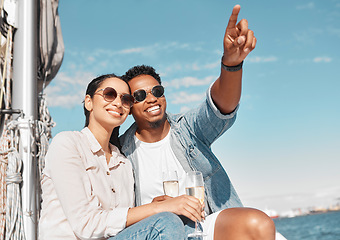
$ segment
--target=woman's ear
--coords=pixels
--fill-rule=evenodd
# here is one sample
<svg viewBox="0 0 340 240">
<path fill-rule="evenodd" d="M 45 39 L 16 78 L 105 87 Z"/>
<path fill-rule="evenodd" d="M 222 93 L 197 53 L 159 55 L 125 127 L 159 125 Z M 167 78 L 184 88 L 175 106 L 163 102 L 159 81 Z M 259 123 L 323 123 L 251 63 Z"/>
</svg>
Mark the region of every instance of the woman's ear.
<svg viewBox="0 0 340 240">
<path fill-rule="evenodd" d="M 90 112 L 92 111 L 93 107 L 92 99 L 90 95 L 86 95 L 85 98 L 84 103 L 84 107 Z"/>
</svg>

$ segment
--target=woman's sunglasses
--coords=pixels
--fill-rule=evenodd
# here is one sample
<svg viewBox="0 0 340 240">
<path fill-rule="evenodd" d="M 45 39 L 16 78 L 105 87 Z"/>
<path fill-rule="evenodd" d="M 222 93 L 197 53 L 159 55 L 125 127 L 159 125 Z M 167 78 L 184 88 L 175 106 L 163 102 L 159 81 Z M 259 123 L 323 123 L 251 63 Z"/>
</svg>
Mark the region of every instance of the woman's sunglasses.
<svg viewBox="0 0 340 240">
<path fill-rule="evenodd" d="M 147 92 L 143 89 L 136 90 L 133 94 L 133 96 L 136 102 L 140 102 L 144 101 L 149 93 L 151 92 L 151 94 L 157 98 L 163 97 L 164 95 L 164 87 L 160 85 L 159 85 L 152 87 L 151 91 Z"/>
<path fill-rule="evenodd" d="M 101 91 L 103 91 L 103 93 L 102 95 L 105 101 L 110 102 L 114 101 L 117 97 L 119 95 L 120 95 L 122 106 L 126 108 L 131 108 L 134 102 L 134 98 L 132 95 L 128 94 L 118 94 L 116 90 L 114 88 L 110 87 L 106 87 L 106 88 L 98 90 L 93 94 L 96 94 Z"/>
</svg>

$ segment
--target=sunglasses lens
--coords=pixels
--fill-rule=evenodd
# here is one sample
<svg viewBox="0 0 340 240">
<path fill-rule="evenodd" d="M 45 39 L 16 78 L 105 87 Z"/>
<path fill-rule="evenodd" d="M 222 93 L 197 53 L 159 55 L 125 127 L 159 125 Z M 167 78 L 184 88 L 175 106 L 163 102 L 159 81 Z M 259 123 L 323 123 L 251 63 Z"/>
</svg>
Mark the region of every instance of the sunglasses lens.
<svg viewBox="0 0 340 240">
<path fill-rule="evenodd" d="M 147 95 L 146 91 L 143 89 L 142 89 L 135 91 L 133 94 L 134 99 L 138 102 L 141 102 L 145 100 Z M 151 91 L 152 95 L 153 95 L 157 98 L 159 98 L 163 96 L 164 94 L 164 87 L 160 85 L 156 86 L 154 86 Z"/>
<path fill-rule="evenodd" d="M 134 97 L 132 95 L 128 94 L 124 94 L 121 99 L 122 103 L 122 105 L 128 108 L 131 108 L 134 102 Z"/>
<path fill-rule="evenodd" d="M 152 92 L 153 95 L 158 98 L 162 97 L 164 93 L 164 87 L 160 85 L 153 87 Z"/>
<path fill-rule="evenodd" d="M 108 87 L 103 90 L 103 95 L 105 100 L 110 102 L 115 100 L 117 96 L 117 94 L 116 90 L 110 87 Z"/>
<path fill-rule="evenodd" d="M 133 93 L 133 95 L 134 99 L 139 102 L 141 102 L 145 100 L 146 96 L 147 95 L 145 90 L 141 89 L 136 91 Z"/>
</svg>

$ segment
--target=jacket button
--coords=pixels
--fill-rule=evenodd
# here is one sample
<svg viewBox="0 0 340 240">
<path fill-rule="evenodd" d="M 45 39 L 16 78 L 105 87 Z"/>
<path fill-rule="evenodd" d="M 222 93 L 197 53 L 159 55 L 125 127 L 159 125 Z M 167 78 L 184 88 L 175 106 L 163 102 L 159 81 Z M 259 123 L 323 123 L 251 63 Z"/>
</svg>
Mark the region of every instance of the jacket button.
<svg viewBox="0 0 340 240">
<path fill-rule="evenodd" d="M 106 175 L 110 175 L 110 172 L 109 171 L 105 172 L 108 174 Z"/>
</svg>

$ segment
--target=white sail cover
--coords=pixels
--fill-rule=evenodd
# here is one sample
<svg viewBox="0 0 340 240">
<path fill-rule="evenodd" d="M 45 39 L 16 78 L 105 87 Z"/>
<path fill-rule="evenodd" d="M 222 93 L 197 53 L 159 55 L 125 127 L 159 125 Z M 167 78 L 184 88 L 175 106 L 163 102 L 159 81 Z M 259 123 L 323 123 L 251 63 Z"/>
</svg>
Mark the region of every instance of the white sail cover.
<svg viewBox="0 0 340 240">
<path fill-rule="evenodd" d="M 64 53 L 64 45 L 62 36 L 61 27 L 58 11 L 59 0 L 40 0 L 40 7 L 39 11 L 40 21 L 39 43 L 40 59 L 38 59 L 38 92 L 40 92 L 43 88 L 47 86 L 57 73 L 61 65 L 63 59 Z"/>
</svg>

